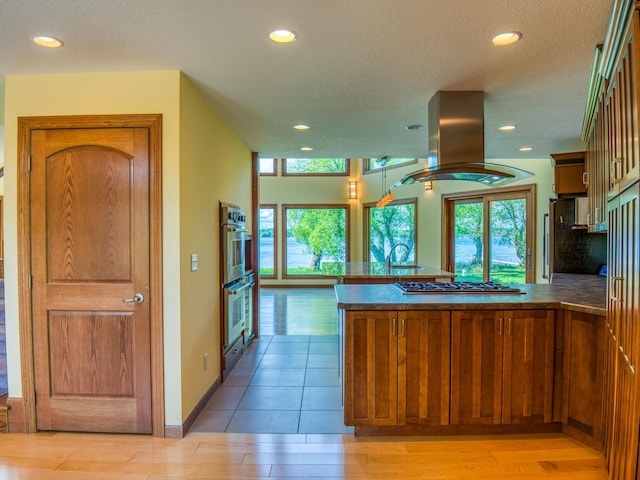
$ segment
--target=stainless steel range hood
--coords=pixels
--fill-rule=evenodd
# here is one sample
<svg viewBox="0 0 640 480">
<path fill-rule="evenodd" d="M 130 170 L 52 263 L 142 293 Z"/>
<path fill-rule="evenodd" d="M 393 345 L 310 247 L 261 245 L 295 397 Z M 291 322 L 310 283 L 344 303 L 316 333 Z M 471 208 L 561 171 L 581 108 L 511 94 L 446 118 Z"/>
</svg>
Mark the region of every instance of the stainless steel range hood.
<svg viewBox="0 0 640 480">
<path fill-rule="evenodd" d="M 393 186 L 405 185 L 420 182 L 436 180 L 458 180 L 478 182 L 490 186 L 501 186 L 531 176 L 530 172 L 507 166 L 484 162 L 484 91 L 438 91 L 428 103 L 429 139 L 429 167 L 407 174 Z"/>
</svg>

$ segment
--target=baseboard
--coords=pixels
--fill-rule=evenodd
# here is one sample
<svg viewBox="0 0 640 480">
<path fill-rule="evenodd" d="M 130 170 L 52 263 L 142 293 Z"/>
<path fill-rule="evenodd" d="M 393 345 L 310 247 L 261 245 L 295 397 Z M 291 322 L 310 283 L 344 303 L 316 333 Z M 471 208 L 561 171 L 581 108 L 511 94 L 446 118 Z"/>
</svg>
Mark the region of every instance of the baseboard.
<svg viewBox="0 0 640 480">
<path fill-rule="evenodd" d="M 604 451 L 603 442 L 569 424 L 563 424 L 562 432 L 569 436 L 590 447 L 600 452 Z"/>
<path fill-rule="evenodd" d="M 25 411 L 23 401 L 23 399 L 18 397 L 8 397 L 6 401 L 7 410 L 7 414 L 8 431 L 11 433 L 26 433 L 26 424 Z"/>
<path fill-rule="evenodd" d="M 165 437 L 170 438 L 182 438 L 189 430 L 198 416 L 202 411 L 213 395 L 221 385 L 220 376 L 207 391 L 188 416 L 181 426 L 165 426 Z"/>
<path fill-rule="evenodd" d="M 8 433 L 8 413 L 9 407 L 6 406 L 7 393 L 0 396 L 0 433 Z"/>
</svg>

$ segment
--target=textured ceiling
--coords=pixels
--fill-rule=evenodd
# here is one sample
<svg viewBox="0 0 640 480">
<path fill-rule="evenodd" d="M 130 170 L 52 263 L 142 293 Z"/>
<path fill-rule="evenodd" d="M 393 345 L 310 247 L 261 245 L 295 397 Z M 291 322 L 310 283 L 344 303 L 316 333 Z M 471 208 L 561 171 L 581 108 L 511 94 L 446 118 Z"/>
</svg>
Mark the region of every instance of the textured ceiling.
<svg viewBox="0 0 640 480">
<path fill-rule="evenodd" d="M 309 156 L 298 151 L 303 144 L 315 147 L 311 156 L 377 157 L 382 156 L 425 157 L 427 152 L 427 130 L 405 131 L 406 124 L 427 124 L 427 102 L 437 90 L 485 90 L 485 148 L 487 158 L 540 158 L 552 153 L 584 149 L 579 137 L 595 46 L 604 40 L 613 0 L 132 0 L 1 0 L 0 7 L 0 83 L 6 75 L 106 71 L 181 70 L 198 86 L 211 104 L 251 148 L 265 156 Z M 266 38 L 271 29 L 287 27 L 299 32 L 299 40 L 291 45 L 275 45 Z M 513 47 L 495 48 L 489 41 L 494 34 L 510 30 L 522 31 L 523 39 Z M 28 39 L 36 33 L 62 38 L 66 47 L 51 51 L 34 46 Z M 519 129 L 505 134 L 496 130 L 501 123 L 515 123 Z M 298 132 L 290 128 L 297 123 L 309 123 L 310 131 Z M 520 153 L 517 148 L 528 144 L 534 148 L 530 153 Z"/>
</svg>

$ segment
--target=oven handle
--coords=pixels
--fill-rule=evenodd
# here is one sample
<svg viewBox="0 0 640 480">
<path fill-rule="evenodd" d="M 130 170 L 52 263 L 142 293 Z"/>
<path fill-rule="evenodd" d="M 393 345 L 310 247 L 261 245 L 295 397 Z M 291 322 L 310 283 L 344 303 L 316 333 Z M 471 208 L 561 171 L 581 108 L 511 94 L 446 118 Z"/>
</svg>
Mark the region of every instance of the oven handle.
<svg viewBox="0 0 640 480">
<path fill-rule="evenodd" d="M 226 229 L 227 227 L 228 232 L 235 232 L 244 233 L 248 233 L 251 231 L 248 229 L 239 227 L 232 225 L 225 225 Z"/>
<path fill-rule="evenodd" d="M 238 288 L 228 288 L 230 287 L 225 288 L 228 292 L 229 295 L 236 295 L 242 291 L 254 285 L 251 283 L 247 283 L 242 286 Z"/>
</svg>

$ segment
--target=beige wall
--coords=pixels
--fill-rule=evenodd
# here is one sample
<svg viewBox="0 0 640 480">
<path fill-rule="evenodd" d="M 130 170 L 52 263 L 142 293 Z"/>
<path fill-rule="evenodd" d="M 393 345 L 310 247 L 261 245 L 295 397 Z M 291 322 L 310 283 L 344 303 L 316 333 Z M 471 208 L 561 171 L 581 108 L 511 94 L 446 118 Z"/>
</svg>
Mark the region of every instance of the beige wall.
<svg viewBox="0 0 640 480">
<path fill-rule="evenodd" d="M 23 116 L 159 113 L 163 115 L 163 164 L 162 168 L 164 329 L 165 371 L 165 424 L 181 425 L 201 394 L 211 385 L 219 373 L 218 342 L 219 321 L 216 302 L 219 289 L 217 267 L 217 196 L 249 206 L 249 175 L 235 184 L 225 180 L 223 174 L 244 174 L 250 162 L 250 152 L 204 102 L 186 78 L 177 71 L 92 73 L 60 75 L 7 76 L 6 81 L 5 118 L 5 276 L 7 352 L 9 395 L 21 397 L 18 317 L 17 264 L 17 143 L 17 118 Z M 188 271 L 190 253 L 198 253 L 201 259 L 199 272 Z M 202 350 L 209 350 L 211 364 L 206 373 L 202 370 Z"/>
<path fill-rule="evenodd" d="M 240 205 L 250 216 L 251 198 L 251 152 L 221 120 L 217 114 L 208 106 L 193 85 L 183 75 L 180 87 L 180 228 L 181 337 L 181 371 L 183 398 L 182 417 L 186 418 L 220 374 L 220 298 L 219 263 L 219 201 Z M 196 272 L 191 271 L 191 254 L 198 254 L 198 268 Z M 204 353 L 208 353 L 208 369 L 204 369 Z"/>
<path fill-rule="evenodd" d="M 362 204 L 376 202 L 382 194 L 382 181 L 380 172 L 362 175 L 362 163 L 360 159 L 352 159 L 351 172 L 350 177 L 277 177 L 264 176 L 260 177 L 260 204 L 278 204 L 278 237 L 282 237 L 280 204 L 289 203 L 349 203 L 351 207 L 351 261 L 363 261 L 363 229 Z M 434 189 L 426 192 L 422 183 L 394 188 L 392 192 L 396 199 L 411 198 L 418 197 L 418 225 L 417 229 L 418 259 L 419 263 L 441 269 L 441 230 L 442 194 L 487 189 L 492 189 L 473 182 L 449 181 L 434 182 Z M 547 282 L 542 277 L 543 247 L 542 228 L 543 216 L 548 210 L 548 200 L 552 197 L 553 171 L 549 157 L 523 160 L 486 160 L 489 162 L 510 165 L 531 172 L 533 176 L 510 185 L 526 185 L 534 183 L 537 185 L 536 225 L 536 282 Z M 427 160 L 419 160 L 418 164 L 388 169 L 386 185 L 390 186 L 407 173 L 424 167 Z M 266 280 L 261 280 L 262 285 L 297 283 L 333 283 L 328 281 L 284 280 Z M 358 181 L 358 200 L 347 200 L 347 183 L 349 179 Z M 281 274 L 282 250 L 278 248 L 278 268 Z"/>
</svg>

